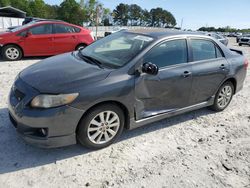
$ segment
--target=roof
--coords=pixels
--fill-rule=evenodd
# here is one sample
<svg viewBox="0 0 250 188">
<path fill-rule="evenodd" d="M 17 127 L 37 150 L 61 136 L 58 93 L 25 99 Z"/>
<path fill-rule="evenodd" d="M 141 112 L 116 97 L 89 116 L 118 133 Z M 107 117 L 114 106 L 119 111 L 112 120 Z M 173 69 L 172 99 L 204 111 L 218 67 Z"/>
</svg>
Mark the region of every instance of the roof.
<svg viewBox="0 0 250 188">
<path fill-rule="evenodd" d="M 161 28 L 146 28 L 144 29 L 138 29 L 126 30 L 129 32 L 135 33 L 142 34 L 150 36 L 154 38 L 160 38 L 176 35 L 199 35 L 201 34 L 196 32 L 192 32 L 176 30 Z"/>
<path fill-rule="evenodd" d="M 0 16 L 5 17 L 10 17 L 25 18 L 26 16 L 26 12 L 23 11 L 19 9 L 15 8 L 11 6 L 8 6 L 4 7 L 0 7 Z"/>
</svg>

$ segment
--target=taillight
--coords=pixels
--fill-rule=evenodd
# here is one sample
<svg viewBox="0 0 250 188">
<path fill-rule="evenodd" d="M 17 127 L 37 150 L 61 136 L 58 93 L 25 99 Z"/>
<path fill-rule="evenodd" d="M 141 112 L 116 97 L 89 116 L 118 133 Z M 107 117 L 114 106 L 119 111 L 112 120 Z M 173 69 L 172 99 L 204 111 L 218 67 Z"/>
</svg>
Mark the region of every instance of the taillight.
<svg viewBox="0 0 250 188">
<path fill-rule="evenodd" d="M 245 69 L 247 70 L 249 63 L 247 59 L 245 59 L 244 64 Z"/>
</svg>

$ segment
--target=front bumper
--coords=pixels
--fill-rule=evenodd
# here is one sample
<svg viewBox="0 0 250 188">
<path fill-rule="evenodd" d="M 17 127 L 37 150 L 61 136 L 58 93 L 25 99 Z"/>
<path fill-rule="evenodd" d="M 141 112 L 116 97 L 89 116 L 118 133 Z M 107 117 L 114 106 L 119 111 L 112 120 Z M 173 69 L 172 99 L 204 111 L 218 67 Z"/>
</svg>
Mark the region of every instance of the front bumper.
<svg viewBox="0 0 250 188">
<path fill-rule="evenodd" d="M 45 109 L 38 109 L 30 108 L 29 104 L 32 99 L 40 93 L 25 83 L 19 78 L 14 84 L 11 90 L 9 97 L 9 109 L 10 119 L 13 124 L 16 128 L 18 132 L 24 140 L 31 144 L 39 147 L 48 148 L 59 147 L 64 146 L 71 145 L 76 143 L 76 139 L 75 132 L 78 124 L 84 112 L 78 109 L 68 106 L 63 106 L 55 108 Z"/>
<path fill-rule="evenodd" d="M 250 40 L 248 41 L 243 41 L 239 40 L 239 44 L 250 45 Z"/>
</svg>

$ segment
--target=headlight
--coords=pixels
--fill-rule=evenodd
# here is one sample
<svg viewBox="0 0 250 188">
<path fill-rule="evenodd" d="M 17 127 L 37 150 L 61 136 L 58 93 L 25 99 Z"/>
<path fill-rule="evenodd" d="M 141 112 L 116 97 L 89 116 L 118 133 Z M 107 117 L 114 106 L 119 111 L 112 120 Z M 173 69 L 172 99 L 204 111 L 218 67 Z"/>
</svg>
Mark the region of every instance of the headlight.
<svg viewBox="0 0 250 188">
<path fill-rule="evenodd" d="M 69 94 L 51 95 L 39 95 L 34 98 L 31 102 L 31 106 L 35 108 L 49 108 L 56 107 L 72 103 L 78 96 L 80 94 L 76 93 L 71 93 L 73 94 Z"/>
</svg>

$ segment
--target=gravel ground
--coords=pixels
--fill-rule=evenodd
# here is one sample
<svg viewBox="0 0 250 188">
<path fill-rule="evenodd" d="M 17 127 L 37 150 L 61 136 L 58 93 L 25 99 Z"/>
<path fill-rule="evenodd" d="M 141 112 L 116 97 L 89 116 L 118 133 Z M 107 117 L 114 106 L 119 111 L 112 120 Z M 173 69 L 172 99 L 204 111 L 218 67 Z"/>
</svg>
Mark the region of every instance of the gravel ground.
<svg viewBox="0 0 250 188">
<path fill-rule="evenodd" d="M 218 113 L 203 109 L 168 119 L 134 130 L 125 132 L 120 140 L 108 148 L 96 151 L 90 151 L 78 145 L 56 149 L 39 149 L 26 144 L 17 134 L 9 121 L 7 111 L 7 96 L 14 79 L 18 72 L 40 59 L 28 59 L 16 62 L 0 62 L 0 161 L 0 187 L 83 187 L 152 187 L 156 188 L 163 187 L 250 187 L 250 74 L 249 70 L 245 83 L 244 89 L 234 97 L 231 104 L 224 112 Z M 230 46 L 243 50 L 250 61 L 250 47 L 239 47 L 234 43 L 234 39 L 230 39 Z"/>
</svg>

